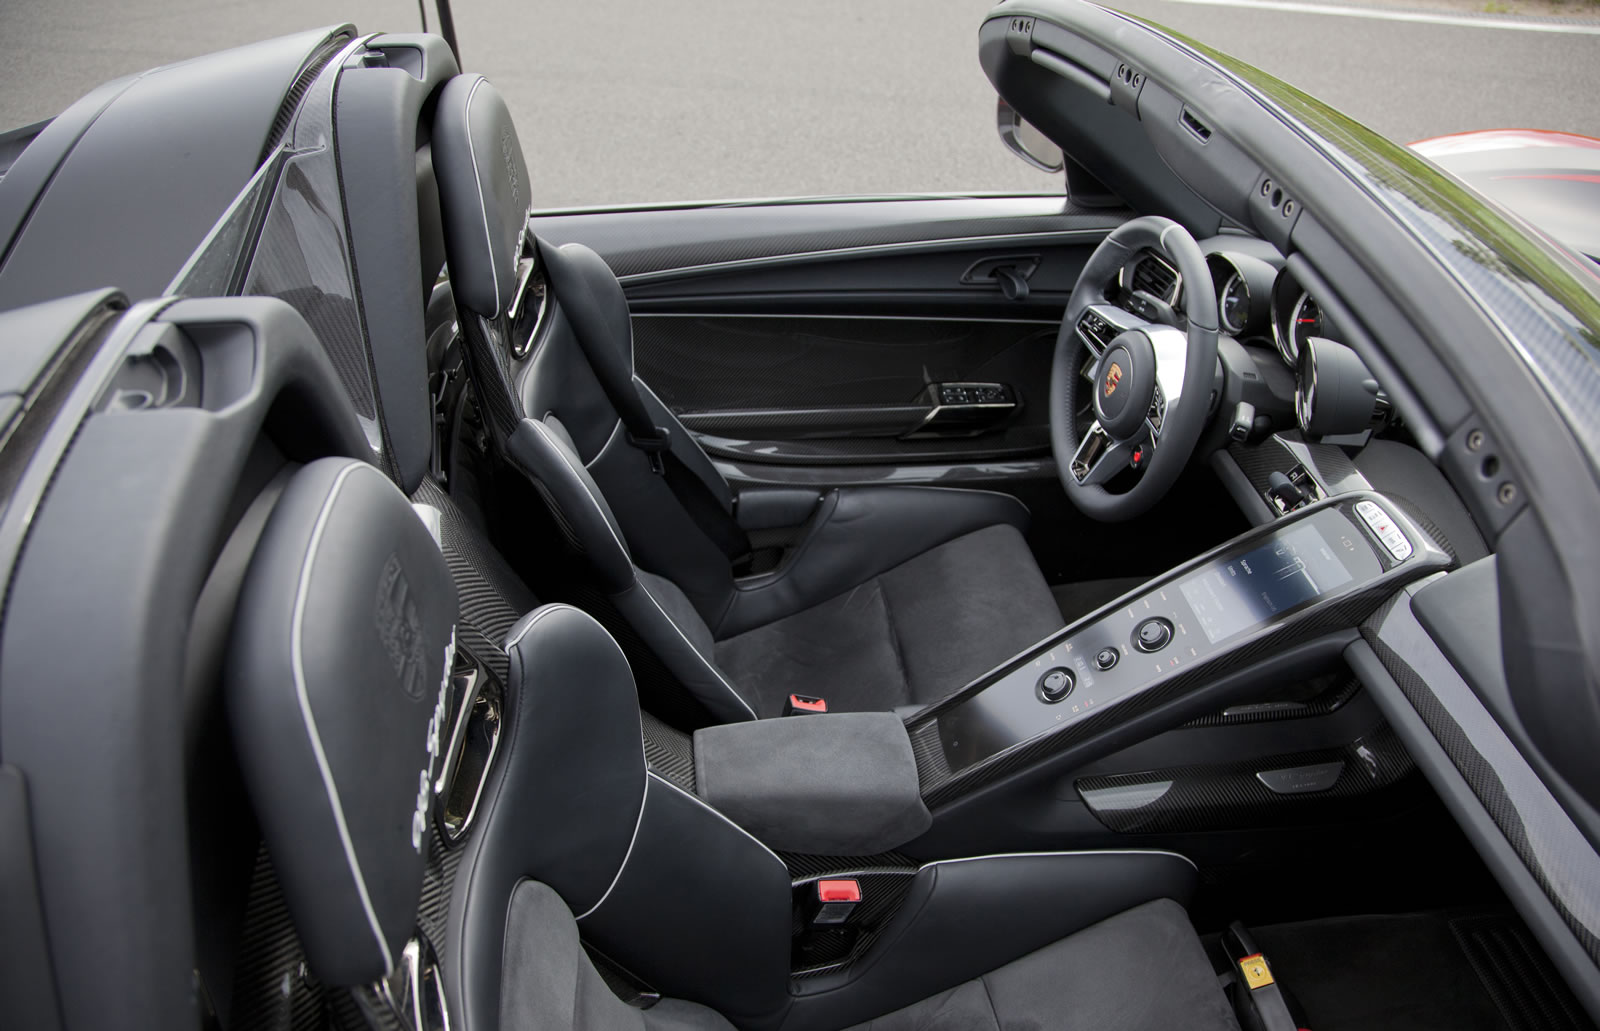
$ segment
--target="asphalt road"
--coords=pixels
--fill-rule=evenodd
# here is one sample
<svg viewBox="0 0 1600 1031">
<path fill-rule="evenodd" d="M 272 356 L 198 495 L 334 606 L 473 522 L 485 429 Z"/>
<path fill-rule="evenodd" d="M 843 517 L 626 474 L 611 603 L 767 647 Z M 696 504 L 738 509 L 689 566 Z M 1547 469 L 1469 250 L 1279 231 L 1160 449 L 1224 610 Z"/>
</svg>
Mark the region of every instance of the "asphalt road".
<svg viewBox="0 0 1600 1031">
<path fill-rule="evenodd" d="M 803 194 L 1054 188 L 1054 182 L 1001 150 L 993 129 L 993 93 L 975 62 L 975 31 L 989 4 L 983 0 L 811 0 L 804 2 L 617 0 L 605 5 L 535 3 L 530 0 L 454 0 L 465 66 L 491 76 L 509 99 L 541 198 L 549 206 Z M 1399 141 L 1476 128 L 1534 125 L 1600 136 L 1600 36 L 1502 30 L 1491 17 L 1471 27 L 1155 0 L 1121 0 L 1122 7 L 1256 64 Z M 347 18 L 364 30 L 412 31 L 419 24 L 415 3 L 399 0 L 0 0 L 0 125 L 19 125 L 48 116 L 97 83 L 132 71 L 279 33 Z"/>
</svg>

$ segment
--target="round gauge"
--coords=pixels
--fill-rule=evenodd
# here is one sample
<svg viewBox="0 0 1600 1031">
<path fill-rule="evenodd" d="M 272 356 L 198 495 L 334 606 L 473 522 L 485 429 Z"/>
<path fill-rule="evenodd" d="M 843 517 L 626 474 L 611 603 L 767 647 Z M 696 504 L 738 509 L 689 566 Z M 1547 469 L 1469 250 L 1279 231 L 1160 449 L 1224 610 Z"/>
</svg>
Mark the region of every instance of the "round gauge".
<svg viewBox="0 0 1600 1031">
<path fill-rule="evenodd" d="M 1249 318 L 1250 310 L 1250 294 L 1248 285 L 1240 274 L 1235 272 L 1224 285 L 1220 299 L 1219 312 L 1223 328 L 1232 335 L 1237 336 L 1244 334 Z"/>
<path fill-rule="evenodd" d="M 1273 324 L 1275 342 L 1286 363 L 1295 368 L 1304 342 L 1311 337 L 1324 335 L 1322 312 L 1316 302 L 1309 294 L 1302 291 L 1289 309 L 1286 316 L 1280 307 Z"/>
<path fill-rule="evenodd" d="M 1290 319 L 1291 335 L 1294 345 L 1293 352 L 1296 359 L 1305 348 L 1305 343 L 1311 336 L 1324 336 L 1322 315 L 1316 301 L 1307 294 L 1303 294 L 1292 310 Z"/>
</svg>

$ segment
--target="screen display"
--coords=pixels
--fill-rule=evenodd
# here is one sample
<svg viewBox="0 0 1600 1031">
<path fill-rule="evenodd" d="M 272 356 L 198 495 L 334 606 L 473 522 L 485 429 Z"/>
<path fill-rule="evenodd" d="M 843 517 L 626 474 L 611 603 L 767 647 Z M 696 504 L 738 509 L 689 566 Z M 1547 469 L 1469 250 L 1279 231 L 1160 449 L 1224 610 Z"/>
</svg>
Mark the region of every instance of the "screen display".
<svg viewBox="0 0 1600 1031">
<path fill-rule="evenodd" d="M 1315 525 L 1305 524 L 1281 534 L 1243 554 L 1213 562 L 1178 585 L 1184 597 L 1193 610 L 1202 629 L 1213 644 L 1351 581 L 1352 574 Z"/>
</svg>

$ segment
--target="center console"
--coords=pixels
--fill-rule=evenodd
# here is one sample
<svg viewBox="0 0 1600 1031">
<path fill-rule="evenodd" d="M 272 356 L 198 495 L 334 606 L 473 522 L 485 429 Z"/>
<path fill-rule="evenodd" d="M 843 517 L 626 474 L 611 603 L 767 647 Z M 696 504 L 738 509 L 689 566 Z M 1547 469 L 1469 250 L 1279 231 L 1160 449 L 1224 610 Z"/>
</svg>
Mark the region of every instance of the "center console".
<svg viewBox="0 0 1600 1031">
<path fill-rule="evenodd" d="M 1369 491 L 1343 494 L 1288 513 L 1148 583 L 1138 591 L 1086 617 L 909 722 L 924 798 L 933 808 L 1162 704 L 1204 681 L 1331 630 L 1355 626 L 1402 585 L 1448 566 L 1451 558 L 1391 500 Z"/>
</svg>

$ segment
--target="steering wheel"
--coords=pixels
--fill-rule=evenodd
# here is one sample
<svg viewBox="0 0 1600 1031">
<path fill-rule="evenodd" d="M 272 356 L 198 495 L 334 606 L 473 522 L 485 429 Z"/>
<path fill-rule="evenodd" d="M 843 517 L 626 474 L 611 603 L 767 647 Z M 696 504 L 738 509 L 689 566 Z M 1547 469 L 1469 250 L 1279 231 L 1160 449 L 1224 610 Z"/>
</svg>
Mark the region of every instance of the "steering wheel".
<svg viewBox="0 0 1600 1031">
<path fill-rule="evenodd" d="M 1049 397 L 1052 448 L 1067 496 L 1089 517 L 1108 522 L 1127 520 L 1148 510 L 1169 491 L 1192 454 L 1206 422 L 1217 356 L 1218 306 L 1203 253 L 1191 234 L 1178 223 L 1156 215 L 1128 221 L 1107 236 L 1090 258 L 1076 282 L 1056 341 Z M 1131 258 L 1147 249 L 1167 257 L 1190 288 L 1184 292 L 1187 331 L 1143 318 L 1104 301 L 1106 287 Z M 1094 421 L 1080 441 L 1073 420 L 1085 388 L 1091 389 Z M 1104 485 L 1117 473 L 1132 467 L 1144 470 L 1141 478 L 1126 492 L 1110 493 Z M 1156 298 L 1138 294 L 1147 313 L 1166 307 Z M 1087 351 L 1094 362 L 1088 384 L 1081 379 Z"/>
</svg>

